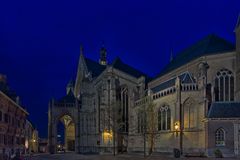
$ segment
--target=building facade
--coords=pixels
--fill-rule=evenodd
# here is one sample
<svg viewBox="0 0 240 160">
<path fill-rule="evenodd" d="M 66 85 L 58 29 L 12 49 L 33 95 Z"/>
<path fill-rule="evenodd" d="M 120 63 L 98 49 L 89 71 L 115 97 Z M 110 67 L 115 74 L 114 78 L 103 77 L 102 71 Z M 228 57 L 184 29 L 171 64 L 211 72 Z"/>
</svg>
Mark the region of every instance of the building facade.
<svg viewBox="0 0 240 160">
<path fill-rule="evenodd" d="M 48 151 L 48 139 L 42 138 L 40 138 L 39 141 L 39 152 L 42 153 L 47 153 Z"/>
<path fill-rule="evenodd" d="M 21 105 L 20 107 L 19 99 L 14 92 L 11 91 L 8 86 L 6 76 L 2 75 L 0 75 L 0 151 L 1 153 L 10 154 L 12 151 L 21 153 L 25 152 L 25 143 L 26 133 L 25 129 L 26 121 L 28 114 L 28 113 Z"/>
<path fill-rule="evenodd" d="M 38 153 L 39 151 L 39 141 L 38 132 L 37 130 L 29 120 L 26 120 L 25 131 L 26 131 L 25 138 L 26 136 L 25 141 L 25 146 L 26 152 L 27 154 L 34 153 Z"/>
<path fill-rule="evenodd" d="M 49 105 L 49 145 L 53 152 L 56 151 L 56 122 L 60 120 L 65 124 L 66 132 L 70 126 L 69 136 L 64 140 L 74 144 L 74 150 L 79 153 L 86 152 L 112 152 L 116 153 L 127 152 L 171 152 L 175 148 L 179 148 L 183 154 L 192 154 L 197 153 L 212 156 L 216 150 L 220 150 L 225 156 L 239 155 L 240 151 L 240 135 L 239 131 L 240 125 L 240 86 L 238 82 L 240 79 L 240 21 L 239 19 L 235 30 L 236 36 L 236 46 L 229 42 L 215 35 L 210 35 L 197 42 L 174 57 L 168 65 L 162 70 L 158 76 L 152 79 L 140 71 L 126 64 L 117 58 L 110 64 L 107 63 L 106 58 L 107 54 L 105 48 L 101 48 L 99 63 L 84 57 L 82 48 L 81 51 L 76 80 L 68 84 L 67 89 L 67 96 L 57 100 L 52 100 Z"/>
</svg>

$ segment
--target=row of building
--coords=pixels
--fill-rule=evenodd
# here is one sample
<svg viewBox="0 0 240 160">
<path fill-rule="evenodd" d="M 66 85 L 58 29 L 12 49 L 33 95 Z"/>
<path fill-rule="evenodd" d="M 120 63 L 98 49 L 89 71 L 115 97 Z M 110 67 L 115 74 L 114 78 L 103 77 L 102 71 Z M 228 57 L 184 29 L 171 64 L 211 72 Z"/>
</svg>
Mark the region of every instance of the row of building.
<svg viewBox="0 0 240 160">
<path fill-rule="evenodd" d="M 74 148 L 77 153 L 92 152 L 96 152 L 100 153 L 107 152 L 119 153 L 124 152 L 160 152 L 169 153 L 176 147 L 184 154 L 195 154 L 211 156 L 220 151 L 226 156 L 240 155 L 240 43 L 240 16 L 235 29 L 236 39 L 236 43 L 234 44 L 216 35 L 209 35 L 205 37 L 176 55 L 157 77 L 151 78 L 142 72 L 129 65 L 125 64 L 120 58 L 116 58 L 112 63 L 107 63 L 107 53 L 104 47 L 100 49 L 100 58 L 99 63 L 84 56 L 82 47 L 77 73 L 76 80 L 70 82 L 67 86 L 67 95 L 59 99 L 54 99 L 49 102 L 49 148 L 52 153 L 56 152 L 57 148 L 57 124 L 59 121 L 63 122 L 66 130 L 65 140 L 65 144 L 68 150 Z"/>
<path fill-rule="evenodd" d="M 25 108 L 21 105 L 19 96 L 17 96 L 15 92 L 11 90 L 7 82 L 7 77 L 4 75 L 0 74 L 0 152 L 8 155 L 12 153 L 12 152 L 16 153 L 17 152 L 24 154 L 34 152 L 38 152 L 38 143 L 39 139 L 38 136 L 38 132 L 31 122 L 27 119 L 29 114 Z"/>
</svg>

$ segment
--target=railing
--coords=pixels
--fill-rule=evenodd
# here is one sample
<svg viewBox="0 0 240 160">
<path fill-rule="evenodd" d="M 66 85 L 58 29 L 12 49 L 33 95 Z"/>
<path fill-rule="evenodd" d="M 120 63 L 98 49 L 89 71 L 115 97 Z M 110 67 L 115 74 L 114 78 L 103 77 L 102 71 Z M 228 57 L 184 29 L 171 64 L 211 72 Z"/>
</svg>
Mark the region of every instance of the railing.
<svg viewBox="0 0 240 160">
<path fill-rule="evenodd" d="M 154 94 L 153 95 L 153 100 L 163 97 L 176 92 L 176 87 L 174 86 L 172 87 L 171 87 L 161 91 Z M 181 90 L 182 92 L 191 91 L 196 91 L 198 90 L 198 86 L 195 82 L 194 84 L 182 84 L 181 86 Z"/>
<path fill-rule="evenodd" d="M 154 94 L 153 95 L 153 100 L 157 99 L 164 96 L 171 94 L 176 92 L 176 87 L 174 86 L 172 87 L 171 87 L 167 89 L 161 91 Z"/>
<path fill-rule="evenodd" d="M 140 99 L 135 102 L 135 106 L 143 105 L 147 103 L 149 100 L 149 96 L 146 96 Z"/>
<path fill-rule="evenodd" d="M 170 87 L 166 89 L 153 94 L 152 97 L 153 100 L 166 96 L 172 94 L 176 92 L 176 87 L 174 86 L 172 87 Z M 181 90 L 182 92 L 193 91 L 197 91 L 198 89 L 198 85 L 195 83 L 191 83 L 193 84 L 182 84 L 181 86 Z M 147 97 L 144 97 L 136 101 L 135 102 L 135 106 L 138 106 L 143 105 L 147 103 L 149 99 L 149 96 L 145 96 Z"/>
<path fill-rule="evenodd" d="M 198 90 L 198 86 L 195 82 L 194 84 L 182 84 L 182 89 L 180 90 L 185 91 L 194 91 Z"/>
</svg>

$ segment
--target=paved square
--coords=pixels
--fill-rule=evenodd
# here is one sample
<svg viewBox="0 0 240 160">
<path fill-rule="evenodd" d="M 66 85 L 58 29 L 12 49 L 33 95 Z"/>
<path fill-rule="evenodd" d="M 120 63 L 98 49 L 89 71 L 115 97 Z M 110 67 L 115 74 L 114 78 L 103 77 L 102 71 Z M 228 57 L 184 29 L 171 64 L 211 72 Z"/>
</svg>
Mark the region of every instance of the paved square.
<svg viewBox="0 0 240 160">
<path fill-rule="evenodd" d="M 150 160 L 167 160 L 176 159 L 170 156 L 156 155 L 152 155 L 154 156 L 144 158 L 143 155 L 118 155 L 114 157 L 113 155 L 83 155 L 72 153 L 68 153 L 64 154 L 53 154 L 55 155 L 45 154 L 36 155 L 30 160 L 139 160 L 143 159 Z M 199 160 L 203 159 L 204 160 L 209 159 L 214 160 L 217 158 L 190 158 L 182 157 L 181 159 L 195 160 Z M 233 160 L 238 158 L 223 158 L 221 159 Z"/>
</svg>

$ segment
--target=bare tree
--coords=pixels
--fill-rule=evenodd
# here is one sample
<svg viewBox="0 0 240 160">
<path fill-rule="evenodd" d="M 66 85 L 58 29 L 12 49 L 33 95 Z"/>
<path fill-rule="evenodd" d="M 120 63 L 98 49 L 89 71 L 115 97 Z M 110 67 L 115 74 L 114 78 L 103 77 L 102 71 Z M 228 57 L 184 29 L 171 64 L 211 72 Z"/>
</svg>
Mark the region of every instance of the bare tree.
<svg viewBox="0 0 240 160">
<path fill-rule="evenodd" d="M 155 106 L 156 106 L 153 101 L 151 97 L 147 98 L 149 99 L 146 105 L 146 125 L 145 123 L 146 127 L 147 139 L 149 146 L 149 155 L 151 155 L 153 151 L 155 145 L 154 141 L 155 143 L 155 139 L 157 136 L 157 129 L 156 131 L 157 125 L 157 115 L 155 111 Z"/>
<path fill-rule="evenodd" d="M 116 153 L 116 141 L 118 136 L 121 136 L 118 134 L 121 134 L 122 129 L 124 126 L 124 122 L 122 120 L 122 113 L 121 106 L 119 101 L 117 101 L 113 104 L 112 105 L 112 114 L 111 114 L 112 116 L 111 121 L 112 119 L 113 138 L 113 153 L 115 157 Z"/>
<path fill-rule="evenodd" d="M 158 118 L 157 120 L 157 115 L 155 107 L 156 105 L 153 101 L 151 97 L 152 96 L 147 96 L 142 99 L 143 102 L 142 105 L 138 106 L 139 107 L 138 112 L 141 114 L 138 114 L 138 121 L 137 132 L 142 133 L 142 135 L 144 139 L 144 155 L 145 157 L 147 152 L 150 156 L 153 152 L 153 151 L 155 144 L 154 142 L 158 135 L 157 130 L 157 124 Z M 147 144 L 149 149 L 148 152 L 146 150 L 147 146 Z"/>
<path fill-rule="evenodd" d="M 118 137 L 121 133 L 123 126 L 124 128 L 124 124 L 122 121 L 122 113 L 121 106 L 119 101 L 115 101 L 111 103 L 111 105 L 106 106 L 105 110 L 100 111 L 105 113 L 103 117 L 102 115 L 100 121 L 102 122 L 104 129 L 103 127 L 103 132 L 109 132 L 107 133 L 112 136 L 111 137 L 112 144 L 109 144 L 113 146 L 113 151 L 114 157 L 116 154 L 116 149 L 118 145 L 117 143 Z"/>
</svg>

